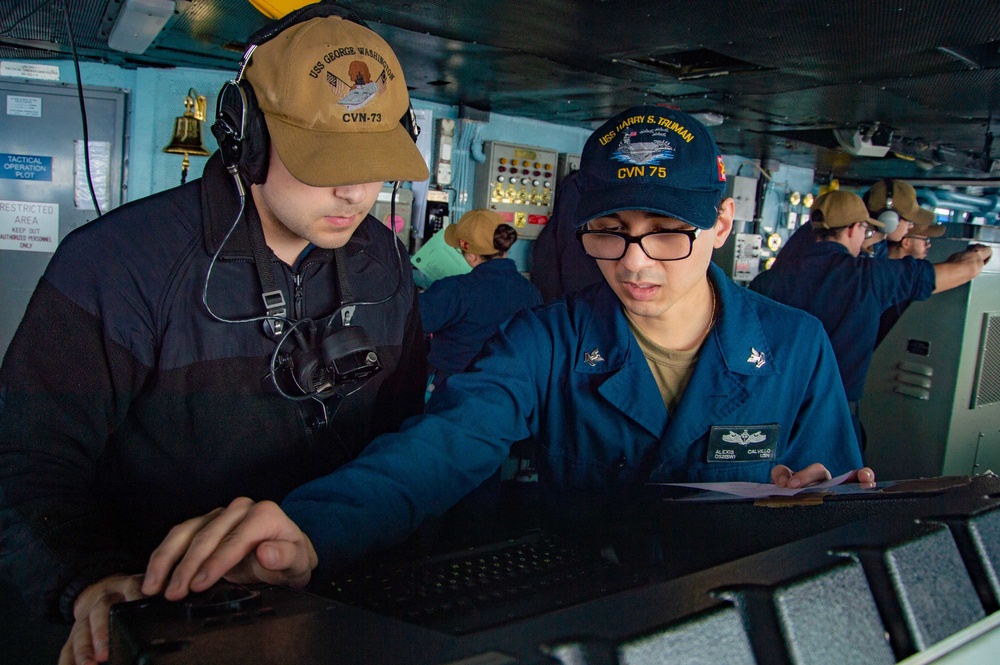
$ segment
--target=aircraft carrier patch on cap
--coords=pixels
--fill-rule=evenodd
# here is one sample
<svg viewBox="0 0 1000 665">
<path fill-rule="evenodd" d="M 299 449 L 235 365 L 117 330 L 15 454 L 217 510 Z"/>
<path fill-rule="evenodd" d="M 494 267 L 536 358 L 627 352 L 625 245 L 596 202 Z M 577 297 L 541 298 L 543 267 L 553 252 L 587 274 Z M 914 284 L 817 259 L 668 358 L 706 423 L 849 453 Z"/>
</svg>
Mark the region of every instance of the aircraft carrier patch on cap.
<svg viewBox="0 0 1000 665">
<path fill-rule="evenodd" d="M 711 427 L 709 436 L 707 462 L 747 462 L 769 460 L 773 461 L 776 456 L 776 450 L 780 426 L 776 423 L 760 425 L 745 425 L 715 426 Z"/>
</svg>

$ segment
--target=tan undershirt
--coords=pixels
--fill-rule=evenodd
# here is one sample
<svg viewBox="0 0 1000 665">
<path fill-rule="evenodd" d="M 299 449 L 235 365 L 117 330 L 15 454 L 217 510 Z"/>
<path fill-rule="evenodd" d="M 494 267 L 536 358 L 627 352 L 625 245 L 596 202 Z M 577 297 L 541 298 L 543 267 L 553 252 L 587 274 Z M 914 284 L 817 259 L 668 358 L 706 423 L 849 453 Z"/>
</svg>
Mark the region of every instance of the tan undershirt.
<svg viewBox="0 0 1000 665">
<path fill-rule="evenodd" d="M 697 362 L 701 344 L 693 349 L 680 351 L 666 348 L 657 344 L 644 334 L 635 323 L 627 309 L 623 308 L 630 328 L 636 338 L 649 366 L 669 414 L 675 410 L 686 387 Z"/>
</svg>

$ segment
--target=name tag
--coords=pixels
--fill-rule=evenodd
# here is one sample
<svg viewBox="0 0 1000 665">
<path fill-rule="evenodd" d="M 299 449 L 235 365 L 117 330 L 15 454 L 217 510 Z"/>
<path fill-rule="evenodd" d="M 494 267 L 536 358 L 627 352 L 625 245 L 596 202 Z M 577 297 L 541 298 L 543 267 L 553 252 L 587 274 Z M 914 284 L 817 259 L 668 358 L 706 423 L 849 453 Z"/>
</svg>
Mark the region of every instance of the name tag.
<svg viewBox="0 0 1000 665">
<path fill-rule="evenodd" d="M 775 459 L 779 428 L 779 424 L 751 425 L 711 426 L 708 446 L 707 462 L 749 462 Z"/>
</svg>

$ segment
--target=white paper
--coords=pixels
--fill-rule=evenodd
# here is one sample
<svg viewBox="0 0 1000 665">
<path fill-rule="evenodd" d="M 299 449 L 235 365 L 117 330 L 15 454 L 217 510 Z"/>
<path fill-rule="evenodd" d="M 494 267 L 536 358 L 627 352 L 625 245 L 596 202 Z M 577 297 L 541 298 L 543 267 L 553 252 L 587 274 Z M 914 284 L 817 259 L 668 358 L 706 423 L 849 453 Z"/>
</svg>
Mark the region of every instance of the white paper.
<svg viewBox="0 0 1000 665">
<path fill-rule="evenodd" d="M 745 498 L 759 498 L 771 496 L 793 496 L 804 491 L 815 491 L 841 484 L 851 476 L 852 471 L 826 481 L 798 488 L 784 488 L 768 483 L 737 482 L 701 483 L 664 483 L 668 485 L 685 487 L 729 494 Z"/>
</svg>

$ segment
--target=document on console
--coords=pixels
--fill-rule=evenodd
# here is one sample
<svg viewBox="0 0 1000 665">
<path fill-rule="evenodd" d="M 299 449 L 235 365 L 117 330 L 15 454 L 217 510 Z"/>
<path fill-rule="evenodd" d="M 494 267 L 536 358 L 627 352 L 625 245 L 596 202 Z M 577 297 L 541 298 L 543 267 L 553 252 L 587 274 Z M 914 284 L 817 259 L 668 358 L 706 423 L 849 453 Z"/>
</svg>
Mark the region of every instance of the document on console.
<svg viewBox="0 0 1000 665">
<path fill-rule="evenodd" d="M 803 492 L 811 492 L 820 491 L 844 483 L 854 472 L 849 472 L 826 481 L 798 488 L 781 487 L 768 483 L 738 482 L 673 483 L 663 483 L 667 485 L 690 488 L 738 496 L 744 498 L 761 498 L 773 496 L 793 496 Z"/>
</svg>

